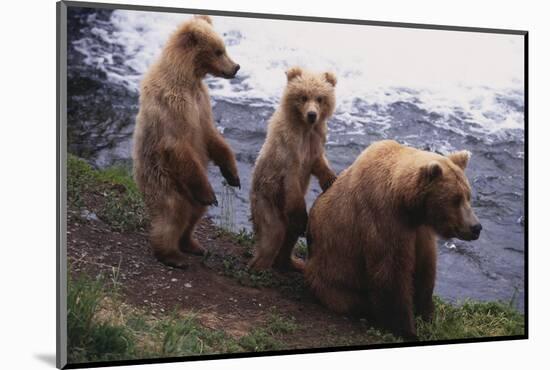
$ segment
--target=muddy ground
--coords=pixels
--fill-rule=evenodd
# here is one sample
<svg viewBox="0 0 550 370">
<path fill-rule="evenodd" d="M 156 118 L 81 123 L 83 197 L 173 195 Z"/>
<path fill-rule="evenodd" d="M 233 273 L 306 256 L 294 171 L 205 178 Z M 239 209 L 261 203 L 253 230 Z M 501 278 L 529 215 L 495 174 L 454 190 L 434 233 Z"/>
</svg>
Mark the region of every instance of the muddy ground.
<svg viewBox="0 0 550 370">
<path fill-rule="evenodd" d="M 249 333 L 251 329 L 262 326 L 273 311 L 284 317 L 294 318 L 299 328 L 283 338 L 287 349 L 366 344 L 382 341 L 380 337 L 367 334 L 369 327 L 365 319 L 347 317 L 334 314 L 322 307 L 306 289 L 301 274 L 294 272 L 270 272 L 260 275 L 248 274 L 245 265 L 251 254 L 250 246 L 236 241 L 234 235 L 222 232 L 206 217 L 198 225 L 195 236 L 208 251 L 206 256 L 188 255 L 189 263 L 187 269 L 177 269 L 163 265 L 154 258 L 146 232 L 117 232 L 95 217 L 83 217 L 82 212 L 74 209 L 69 211 L 67 235 L 70 270 L 74 276 L 83 272 L 94 277 L 101 273 L 116 281 L 125 301 L 129 304 L 161 316 L 177 310 L 197 313 L 201 324 L 211 329 L 222 330 L 237 339 Z"/>
</svg>

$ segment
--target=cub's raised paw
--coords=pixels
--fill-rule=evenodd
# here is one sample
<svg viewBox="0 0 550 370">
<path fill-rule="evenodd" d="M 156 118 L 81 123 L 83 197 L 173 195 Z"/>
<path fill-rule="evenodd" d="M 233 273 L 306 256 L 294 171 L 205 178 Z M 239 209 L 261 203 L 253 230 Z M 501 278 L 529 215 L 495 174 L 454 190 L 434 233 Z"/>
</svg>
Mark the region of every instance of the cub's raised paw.
<svg viewBox="0 0 550 370">
<path fill-rule="evenodd" d="M 327 191 L 333 184 L 336 180 L 337 178 L 338 177 L 334 176 L 332 177 L 331 177 L 326 181 L 322 184 L 322 188 L 323 192 Z"/>
<path fill-rule="evenodd" d="M 237 187 L 241 188 L 240 179 L 238 175 L 237 174 L 233 174 L 229 169 L 222 167 L 221 170 L 222 175 L 230 186 Z"/>
</svg>

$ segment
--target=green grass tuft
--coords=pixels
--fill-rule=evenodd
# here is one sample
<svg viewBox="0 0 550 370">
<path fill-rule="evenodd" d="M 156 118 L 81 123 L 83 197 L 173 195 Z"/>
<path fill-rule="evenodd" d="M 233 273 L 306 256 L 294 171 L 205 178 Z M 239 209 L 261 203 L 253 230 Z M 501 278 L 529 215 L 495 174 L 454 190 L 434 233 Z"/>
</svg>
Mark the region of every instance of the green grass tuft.
<svg viewBox="0 0 550 370">
<path fill-rule="evenodd" d="M 256 352 L 261 351 L 270 351 L 284 349 L 285 347 L 283 340 L 284 335 L 291 334 L 300 328 L 293 317 L 287 318 L 279 314 L 272 310 L 264 327 L 253 328 L 250 333 L 239 340 L 239 345 L 243 347 L 246 351 Z"/>
<path fill-rule="evenodd" d="M 306 260 L 308 256 L 308 249 L 307 244 L 305 240 L 301 238 L 301 239 L 298 240 L 294 249 L 294 254 L 300 258 Z"/>
<path fill-rule="evenodd" d="M 496 336 L 511 336 L 524 334 L 524 316 L 510 306 L 506 304 L 498 302 L 480 302 L 466 301 L 459 305 L 455 305 L 442 301 L 439 297 L 434 297 L 435 309 L 434 319 L 431 323 L 427 323 L 420 319 L 417 319 L 417 328 L 419 340 L 438 340 L 453 339 L 476 338 Z"/>
<path fill-rule="evenodd" d="M 99 279 L 93 280 L 85 276 L 75 279 L 69 279 L 68 286 L 67 311 L 68 353 L 69 362 L 73 363 L 105 360 L 114 360 L 128 358 L 128 353 L 132 353 L 135 342 L 133 336 L 125 327 L 97 321 L 96 315 L 100 304 L 105 295 L 103 282 Z"/>
<path fill-rule="evenodd" d="M 116 231 L 133 231 L 145 229 L 147 223 L 147 215 L 142 196 L 133 180 L 130 167 L 116 166 L 102 170 L 96 170 L 85 161 L 70 154 L 68 160 L 67 190 L 69 204 L 80 209 L 90 208 L 97 213 L 98 217 Z"/>
<path fill-rule="evenodd" d="M 182 318 L 175 314 L 173 314 L 172 318 L 164 322 L 161 326 L 164 333 L 162 343 L 162 350 L 161 355 L 166 356 L 185 356 L 198 355 L 208 353 L 226 353 L 240 351 L 242 350 L 235 341 L 223 332 L 206 328 L 201 325 L 193 314 L 189 314 Z"/>
</svg>

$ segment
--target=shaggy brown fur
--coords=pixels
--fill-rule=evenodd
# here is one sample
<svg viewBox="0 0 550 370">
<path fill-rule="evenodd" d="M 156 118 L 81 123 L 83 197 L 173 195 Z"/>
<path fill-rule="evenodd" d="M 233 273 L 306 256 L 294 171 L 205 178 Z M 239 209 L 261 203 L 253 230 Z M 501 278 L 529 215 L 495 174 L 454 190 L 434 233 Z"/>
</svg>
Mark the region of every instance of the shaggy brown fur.
<svg viewBox="0 0 550 370">
<path fill-rule="evenodd" d="M 216 196 L 208 180 L 206 170 L 210 159 L 217 165 L 230 185 L 241 186 L 233 153 L 213 124 L 212 113 L 208 91 L 202 80 L 206 74 L 228 78 L 234 77 L 239 68 L 227 55 L 222 39 L 215 33 L 209 16 L 197 16 L 186 22 L 169 38 L 159 59 L 148 71 L 141 84 L 140 107 L 134 134 L 134 177 L 145 198 L 151 217 L 151 240 L 156 258 L 169 266 L 184 267 L 185 258 L 182 252 L 203 253 L 203 249 L 192 236 L 195 224 L 203 215 L 208 205 L 217 205 Z"/>
<path fill-rule="evenodd" d="M 305 278 L 315 294 L 330 309 L 342 313 L 366 314 L 380 324 L 407 338 L 414 338 L 416 334 L 414 310 L 426 320 L 430 320 L 433 313 L 432 295 L 435 281 L 436 265 L 436 234 L 446 238 L 455 237 L 466 240 L 478 239 L 481 227 L 470 205 L 470 187 L 464 171 L 469 159 L 469 152 L 463 151 L 444 156 L 403 146 L 393 141 L 382 141 L 373 144 L 362 153 L 351 166 L 342 173 L 330 188 L 318 198 L 310 211 L 307 235 L 310 255 L 305 270 Z"/>
<path fill-rule="evenodd" d="M 335 102 L 334 89 L 336 78 L 332 73 L 312 74 L 296 67 L 286 71 L 288 82 L 281 104 L 270 120 L 266 140 L 261 150 L 255 166 L 250 197 L 252 218 L 257 244 L 254 258 L 250 262 L 251 267 L 257 269 L 266 269 L 271 267 L 303 269 L 303 263 L 297 259 L 291 259 L 292 250 L 299 236 L 305 232 L 307 217 L 305 198 L 311 174 L 316 175 L 323 190 L 327 189 L 335 179 L 335 175 L 328 165 L 324 149 L 326 139 L 327 121 L 334 111 Z"/>
</svg>

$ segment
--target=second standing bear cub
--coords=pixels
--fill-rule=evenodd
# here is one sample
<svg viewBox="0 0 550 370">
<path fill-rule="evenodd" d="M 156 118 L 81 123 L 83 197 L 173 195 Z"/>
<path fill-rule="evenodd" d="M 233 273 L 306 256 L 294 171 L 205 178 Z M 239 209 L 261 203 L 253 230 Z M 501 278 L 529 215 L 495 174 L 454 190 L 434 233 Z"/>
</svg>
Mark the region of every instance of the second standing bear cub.
<svg viewBox="0 0 550 370">
<path fill-rule="evenodd" d="M 324 147 L 326 141 L 327 121 L 334 111 L 336 77 L 330 72 L 315 74 L 294 66 L 286 72 L 288 82 L 280 105 L 269 121 L 267 136 L 255 165 L 250 197 L 252 220 L 257 242 L 255 254 L 249 265 L 254 269 L 266 269 L 272 266 L 281 269 L 291 268 L 303 271 L 303 261 L 291 257 L 293 248 L 300 235 L 304 234 L 307 223 L 307 215 L 305 198 L 311 175 L 316 176 L 323 191 L 327 189 L 336 178 L 326 159 Z"/>
</svg>

